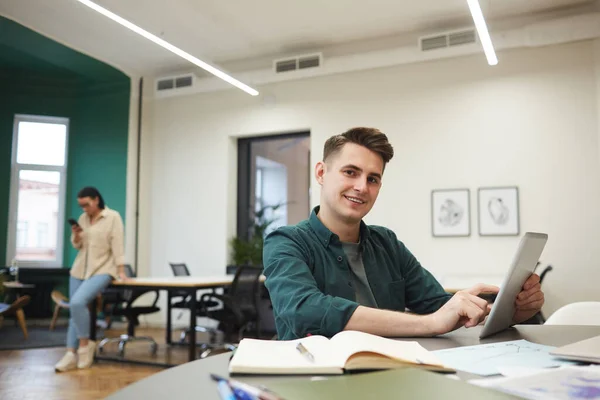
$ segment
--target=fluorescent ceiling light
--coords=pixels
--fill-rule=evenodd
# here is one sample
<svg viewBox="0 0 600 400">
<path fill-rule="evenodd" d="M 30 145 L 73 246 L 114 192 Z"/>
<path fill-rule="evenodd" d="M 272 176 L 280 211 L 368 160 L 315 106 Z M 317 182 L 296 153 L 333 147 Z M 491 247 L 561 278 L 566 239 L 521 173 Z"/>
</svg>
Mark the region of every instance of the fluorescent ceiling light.
<svg viewBox="0 0 600 400">
<path fill-rule="evenodd" d="M 489 66 L 497 65 L 498 61 L 493 46 L 488 30 L 486 23 L 481 10 L 480 5 L 478 0 L 467 0 L 470 11 L 474 22 L 486 56 Z"/>
<path fill-rule="evenodd" d="M 77 0 L 81 3 L 98 12 L 125 27 L 155 43 L 164 48 L 194 64 L 210 73 L 223 80 L 253 96 L 259 95 L 258 91 L 241 82 L 222 71 L 195 57 L 173 45 L 121 17 L 89 0 Z"/>
</svg>

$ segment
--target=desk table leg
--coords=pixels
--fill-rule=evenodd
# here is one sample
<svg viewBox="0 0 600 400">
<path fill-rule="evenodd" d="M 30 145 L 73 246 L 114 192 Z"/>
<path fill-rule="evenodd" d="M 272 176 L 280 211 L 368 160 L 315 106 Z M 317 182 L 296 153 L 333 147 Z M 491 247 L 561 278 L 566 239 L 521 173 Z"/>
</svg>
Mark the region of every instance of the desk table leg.
<svg viewBox="0 0 600 400">
<path fill-rule="evenodd" d="M 171 306 L 171 291 L 167 289 L 167 317 L 166 338 L 166 343 L 171 345 L 172 341 L 172 327 Z"/>
<path fill-rule="evenodd" d="M 190 324 L 189 347 L 189 353 L 188 358 L 190 362 L 196 359 L 196 324 L 197 304 L 197 300 L 196 298 L 197 294 L 197 290 L 195 289 L 191 291 L 190 303 L 191 301 L 190 314 Z"/>
<path fill-rule="evenodd" d="M 90 314 L 90 334 L 89 339 L 93 341 L 97 340 L 96 339 L 96 330 L 97 308 L 97 298 L 95 295 L 91 303 Z"/>
</svg>

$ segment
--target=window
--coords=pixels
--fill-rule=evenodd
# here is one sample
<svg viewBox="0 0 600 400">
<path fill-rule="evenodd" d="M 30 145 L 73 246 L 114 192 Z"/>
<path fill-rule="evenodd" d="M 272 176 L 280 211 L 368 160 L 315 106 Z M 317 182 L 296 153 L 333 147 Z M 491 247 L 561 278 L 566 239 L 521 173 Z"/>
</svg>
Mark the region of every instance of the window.
<svg viewBox="0 0 600 400">
<path fill-rule="evenodd" d="M 63 118 L 16 115 L 14 122 L 9 218 L 9 225 L 7 255 L 7 264 L 14 258 L 22 265 L 57 267 L 62 265 L 63 241 L 67 159 L 68 119 Z"/>
<path fill-rule="evenodd" d="M 299 223 L 310 215 L 310 173 L 312 169 L 310 165 L 310 137 L 308 132 L 280 135 L 238 139 L 238 208 L 237 235 L 242 238 L 250 236 L 253 232 L 252 225 L 256 214 L 261 211 L 264 221 L 272 221 L 267 230 L 267 233 L 279 226 Z M 278 206 L 275 210 L 272 206 Z"/>
<path fill-rule="evenodd" d="M 17 231 L 16 244 L 17 248 L 23 248 L 27 246 L 28 242 L 28 222 L 26 221 L 18 221 L 17 226 Z"/>
<path fill-rule="evenodd" d="M 48 228 L 49 224 L 46 222 L 38 222 L 37 227 L 37 244 L 38 248 L 47 248 L 49 247 L 48 236 Z"/>
<path fill-rule="evenodd" d="M 256 168 L 255 193 L 255 200 L 256 204 L 255 207 L 255 211 L 259 211 L 264 205 L 263 203 L 264 193 L 264 189 L 262 177 L 263 177 L 263 168 Z"/>
</svg>

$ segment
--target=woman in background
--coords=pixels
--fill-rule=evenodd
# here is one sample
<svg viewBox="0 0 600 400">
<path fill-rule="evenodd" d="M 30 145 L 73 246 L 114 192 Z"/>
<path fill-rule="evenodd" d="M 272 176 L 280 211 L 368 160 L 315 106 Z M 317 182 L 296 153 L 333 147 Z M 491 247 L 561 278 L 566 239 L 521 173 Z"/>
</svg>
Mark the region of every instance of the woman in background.
<svg viewBox="0 0 600 400">
<path fill-rule="evenodd" d="M 84 212 L 80 217 L 77 224 L 73 223 L 72 228 L 71 243 L 79 251 L 70 272 L 69 293 L 70 317 L 67 338 L 67 352 L 55 366 L 56 372 L 62 372 L 77 368 L 88 368 L 93 364 L 96 342 L 89 340 L 90 318 L 88 307 L 91 301 L 107 287 L 113 279 L 127 279 L 124 269 L 124 234 L 122 218 L 119 213 L 105 206 L 103 198 L 97 189 L 93 187 L 85 187 L 77 194 L 77 202 Z"/>
</svg>

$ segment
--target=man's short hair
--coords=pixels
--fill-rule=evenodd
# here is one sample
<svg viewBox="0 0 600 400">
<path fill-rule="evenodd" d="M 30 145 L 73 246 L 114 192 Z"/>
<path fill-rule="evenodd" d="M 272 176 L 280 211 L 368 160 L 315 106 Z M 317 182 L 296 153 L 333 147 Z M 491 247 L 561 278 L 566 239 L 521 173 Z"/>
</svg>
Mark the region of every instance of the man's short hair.
<svg viewBox="0 0 600 400">
<path fill-rule="evenodd" d="M 339 152 L 346 143 L 353 143 L 365 147 L 381 156 L 385 166 L 392 158 L 394 154 L 393 146 L 389 143 L 387 136 L 379 130 L 374 128 L 360 127 L 355 127 L 341 134 L 335 135 L 331 137 L 325 142 L 323 156 L 323 161 L 327 161 L 328 158 Z"/>
</svg>

